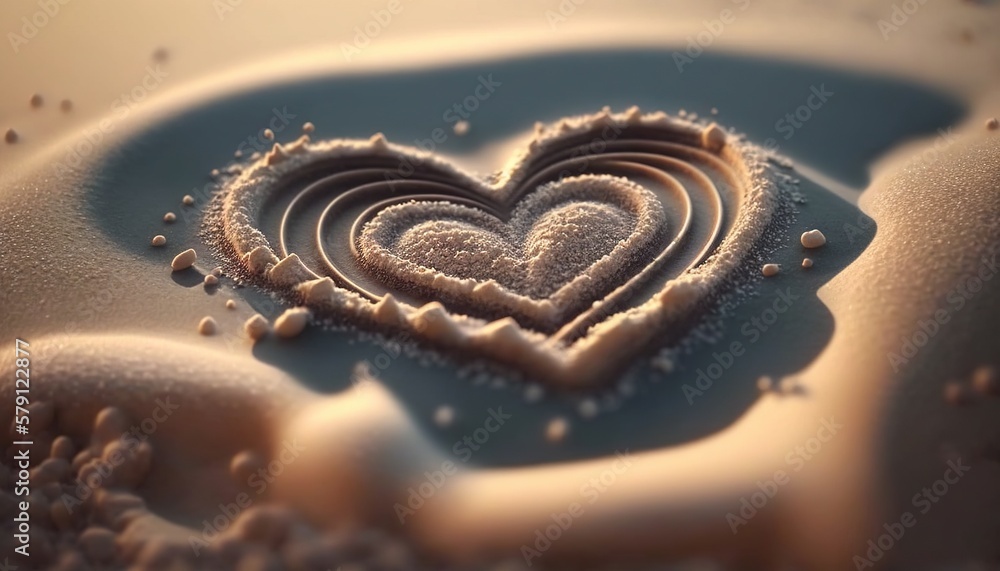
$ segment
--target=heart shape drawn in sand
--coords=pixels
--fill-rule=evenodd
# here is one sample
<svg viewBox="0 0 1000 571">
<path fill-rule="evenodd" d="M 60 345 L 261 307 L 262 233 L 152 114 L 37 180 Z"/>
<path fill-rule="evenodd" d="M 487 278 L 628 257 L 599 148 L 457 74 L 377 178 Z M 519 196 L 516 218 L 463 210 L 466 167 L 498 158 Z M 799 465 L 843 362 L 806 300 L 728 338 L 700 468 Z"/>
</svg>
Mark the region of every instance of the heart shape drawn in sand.
<svg viewBox="0 0 1000 571">
<path fill-rule="evenodd" d="M 384 209 L 365 225 L 357 243 L 364 264 L 374 271 L 390 277 L 398 284 L 418 288 L 449 301 L 449 305 L 500 317 L 508 315 L 539 330 L 552 330 L 571 315 L 579 314 L 655 255 L 652 249 L 667 229 L 662 205 L 652 192 L 626 179 L 600 175 L 583 175 L 548 184 L 518 201 L 506 222 L 501 213 L 449 202 L 409 202 Z"/>
<path fill-rule="evenodd" d="M 205 236 L 246 279 L 301 301 L 317 314 L 391 334 L 399 332 L 428 345 L 495 360 L 533 376 L 564 385 L 591 385 L 609 380 L 641 352 L 677 340 L 687 333 L 725 284 L 739 277 L 795 182 L 775 156 L 717 127 L 656 113 L 644 115 L 636 107 L 615 115 L 609 111 L 563 120 L 552 126 L 537 125 L 533 141 L 504 170 L 483 180 L 434 155 L 389 143 L 379 134 L 367 141 L 337 140 L 312 143 L 307 136 L 274 149 L 224 185 L 205 224 Z"/>
</svg>

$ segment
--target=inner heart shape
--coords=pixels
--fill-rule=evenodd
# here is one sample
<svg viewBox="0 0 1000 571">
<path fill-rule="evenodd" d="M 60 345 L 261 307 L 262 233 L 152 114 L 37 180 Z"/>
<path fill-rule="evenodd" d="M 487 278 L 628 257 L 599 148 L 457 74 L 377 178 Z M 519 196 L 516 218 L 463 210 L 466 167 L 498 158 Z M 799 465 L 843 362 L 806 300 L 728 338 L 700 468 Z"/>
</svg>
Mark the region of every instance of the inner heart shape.
<svg viewBox="0 0 1000 571">
<path fill-rule="evenodd" d="M 437 156 L 389 143 L 379 134 L 366 141 L 335 140 L 312 143 L 307 136 L 275 148 L 223 185 L 204 224 L 204 235 L 229 266 L 230 273 L 308 307 L 314 315 L 416 341 L 464 357 L 487 358 L 538 379 L 569 386 L 593 385 L 611 379 L 642 352 L 678 341 L 688 333 L 722 288 L 752 273 L 744 271 L 796 184 L 779 157 L 717 127 L 632 108 L 621 114 L 604 111 L 537 127 L 534 137 L 506 168 L 485 178 L 470 174 Z"/>
<path fill-rule="evenodd" d="M 653 242 L 664 235 L 666 222 L 662 205 L 652 192 L 623 178 L 600 175 L 584 175 L 547 184 L 519 201 L 507 221 L 481 209 L 447 202 L 409 202 L 385 208 L 366 224 L 358 242 L 361 258 L 374 271 L 390 277 L 401 284 L 428 290 L 458 306 L 475 307 L 497 315 L 512 315 L 541 329 L 550 329 L 566 315 L 591 304 L 630 276 L 628 270 L 650 259 Z"/>
</svg>

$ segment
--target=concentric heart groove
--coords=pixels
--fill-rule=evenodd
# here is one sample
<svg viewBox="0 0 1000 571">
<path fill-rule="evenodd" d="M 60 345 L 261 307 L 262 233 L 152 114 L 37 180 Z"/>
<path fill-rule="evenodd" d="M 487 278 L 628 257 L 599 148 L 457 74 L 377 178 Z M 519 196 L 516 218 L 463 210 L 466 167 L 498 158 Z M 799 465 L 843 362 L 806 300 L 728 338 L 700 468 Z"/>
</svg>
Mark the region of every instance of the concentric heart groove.
<svg viewBox="0 0 1000 571">
<path fill-rule="evenodd" d="M 790 180 L 767 153 L 717 128 L 632 109 L 616 116 L 608 112 L 567 120 L 550 129 L 540 128 L 527 151 L 490 181 L 474 177 L 436 157 L 387 143 L 379 134 L 368 141 L 337 140 L 312 144 L 305 138 L 274 150 L 223 188 L 205 234 L 252 279 L 265 286 L 296 295 L 313 310 L 364 327 L 407 332 L 425 343 L 494 358 L 534 375 L 565 384 L 591 384 L 607 378 L 655 340 L 680 337 L 717 288 L 732 277 L 764 233 Z"/>
</svg>

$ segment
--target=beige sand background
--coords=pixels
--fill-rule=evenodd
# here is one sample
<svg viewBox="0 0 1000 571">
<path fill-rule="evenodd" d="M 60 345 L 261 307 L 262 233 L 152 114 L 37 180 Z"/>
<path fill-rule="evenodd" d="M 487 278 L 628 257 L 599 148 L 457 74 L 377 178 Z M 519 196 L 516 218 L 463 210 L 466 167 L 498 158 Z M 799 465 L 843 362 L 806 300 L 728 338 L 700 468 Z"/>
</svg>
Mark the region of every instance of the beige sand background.
<svg viewBox="0 0 1000 571">
<path fill-rule="evenodd" d="M 861 203 L 884 231 L 860 260 L 819 293 L 838 321 L 828 352 L 801 373 L 815 398 L 800 406 L 769 398 L 719 438 L 650 458 L 639 479 L 674 487 L 659 498 L 664 506 L 676 505 L 707 470 L 725 488 L 727 466 L 737 462 L 760 478 L 828 414 L 856 421 L 800 482 L 782 511 L 756 523 L 817 568 L 849 568 L 851 554 L 908 503 L 911 495 L 941 476 L 942 457 L 973 455 L 978 463 L 969 479 L 891 553 L 899 568 L 996 565 L 998 468 L 994 459 L 996 403 L 961 412 L 942 403 L 941 387 L 949 377 L 967 375 L 972 366 L 996 360 L 997 281 L 990 284 L 952 324 L 937 351 L 921 353 L 917 363 L 900 376 L 888 372 L 884 356 L 921 316 L 928 315 L 959 277 L 978 270 L 978 259 L 996 239 L 997 139 L 985 140 L 984 119 L 1000 112 L 1000 12 L 992 2 L 927 1 L 885 37 L 877 21 L 892 18 L 895 2 L 751 2 L 711 44 L 713 49 L 824 63 L 914 79 L 951 93 L 968 105 L 969 115 L 954 131 L 963 141 L 931 165 L 917 163 L 899 174 L 895 169 L 935 143 L 933 139 L 902 144 L 873 167 L 873 194 Z M 70 0 L 26 43 L 0 48 L 0 128 L 14 127 L 21 136 L 17 145 L 0 144 L 0 187 L 33 165 L 31 160 L 113 111 L 114 101 L 141 81 L 158 48 L 167 49 L 167 77 L 121 126 L 120 134 L 150 118 L 145 109 L 199 95 L 222 80 L 252 83 L 253 75 L 310 68 L 359 71 L 556 49 L 565 46 L 682 45 L 733 2 L 474 2 L 459 6 L 407 3 L 351 62 L 341 49 L 387 2 L 336 5 L 187 2 L 154 5 L 103 1 L 99 7 Z M 109 287 L 125 290 L 130 277 L 92 279 L 85 270 L 57 279 L 45 273 L 46 263 L 83 269 L 97 260 L 136 276 L 153 266 L 100 246 L 70 250 L 74 243 L 100 237 L 85 221 L 74 221 L 74 201 L 48 195 L 39 183 L 14 188 L 0 202 L 10 229 L 27 199 L 35 201 L 32 227 L 23 230 L 43 244 L 30 273 L 5 276 L 4 285 L 18 292 L 19 308 L 3 307 L 3 335 L 43 336 L 60 329 L 60 311 L 76 306 L 66 293 Z M 154 320 L 156 332 L 190 341 L 197 339 L 190 325 L 219 301 L 190 295 L 159 275 L 146 280 L 164 294 L 156 304 L 145 303 L 138 293 L 124 292 L 114 302 L 130 310 L 103 317 L 102 327 L 135 330 Z M 474 492 L 489 488 L 498 492 L 459 520 L 425 527 L 426 542 L 449 553 L 468 546 L 450 546 L 449 530 L 504 514 L 512 530 L 532 526 L 545 513 L 508 513 L 503 503 L 531 494 L 510 486 L 509 474 L 486 473 L 467 484 Z M 105 360 L 94 376 L 115 374 L 114 358 L 103 344 L 86 339 L 75 344 L 52 368 L 70 375 L 76 359 Z M 622 490 L 604 519 L 591 520 L 579 545 L 565 542 L 560 549 L 596 546 L 607 531 L 601 524 L 623 515 L 612 507 L 644 505 L 638 486 Z M 1 32 L 22 33 L 23 20 L 42 10 L 37 3 L 17 1 L 0 6 Z M 560 474 L 528 477 L 531 493 L 556 495 Z M 719 518 L 694 508 L 672 512 L 678 527 Z M 721 506 L 752 490 L 753 477 L 729 490 Z M 31 110 L 27 100 L 37 91 L 47 98 L 42 109 Z M 736 549 L 749 536 L 723 537 L 712 538 Z M 654 543 L 659 538 L 630 535 L 630 527 L 618 539 Z M 56 103 L 65 97 L 74 101 L 73 112 L 61 113 Z M 135 353 L 153 359 L 154 350 L 140 340 Z M 687 466 L 665 482 L 660 475 L 671 466 Z M 47 211 L 54 231 L 38 231 Z M 159 476 L 160 493 L 177 492 Z M 482 550 L 499 549 L 484 533 Z M 325 433 L 310 424 L 308 432 L 320 440 Z M 889 327 L 868 327 L 869 318 Z M 182 434 L 173 451 L 185 449 Z"/>
</svg>

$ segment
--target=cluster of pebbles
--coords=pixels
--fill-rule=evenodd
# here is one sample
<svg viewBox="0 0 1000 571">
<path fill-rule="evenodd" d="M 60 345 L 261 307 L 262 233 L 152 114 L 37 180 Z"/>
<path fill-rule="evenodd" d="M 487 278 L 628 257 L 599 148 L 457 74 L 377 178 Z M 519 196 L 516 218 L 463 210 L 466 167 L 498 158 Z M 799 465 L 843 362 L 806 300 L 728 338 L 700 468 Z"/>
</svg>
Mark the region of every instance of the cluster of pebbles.
<svg viewBox="0 0 1000 571">
<path fill-rule="evenodd" d="M 15 554 L 14 519 L 20 501 L 30 503 L 30 559 L 17 555 L 8 558 L 11 567 L 63 571 L 142 569 L 270 570 L 283 569 L 304 571 L 336 569 L 400 571 L 425 567 L 403 542 L 380 531 L 351 529 L 325 531 L 317 529 L 287 507 L 260 501 L 223 523 L 213 522 L 215 534 L 204 534 L 195 521 L 186 529 L 154 515 L 141 497 L 143 483 L 155 465 L 152 441 L 128 435 L 136 424 L 119 409 L 110 406 L 96 414 L 90 436 L 82 438 L 59 434 L 55 408 L 50 402 L 36 402 L 30 408 L 35 446 L 31 449 L 30 495 L 14 496 L 14 482 L 19 478 L 12 447 L 0 469 L 0 505 L 5 529 L 1 540 L 5 554 Z M 236 454 L 231 461 L 231 473 L 236 482 L 246 481 L 246 475 L 266 463 L 256 452 L 246 451 Z"/>
</svg>

